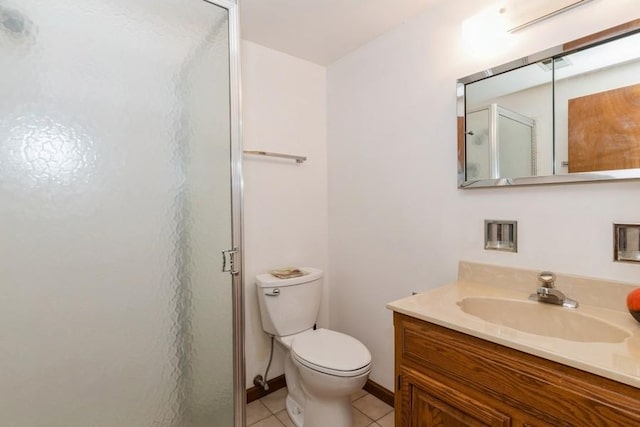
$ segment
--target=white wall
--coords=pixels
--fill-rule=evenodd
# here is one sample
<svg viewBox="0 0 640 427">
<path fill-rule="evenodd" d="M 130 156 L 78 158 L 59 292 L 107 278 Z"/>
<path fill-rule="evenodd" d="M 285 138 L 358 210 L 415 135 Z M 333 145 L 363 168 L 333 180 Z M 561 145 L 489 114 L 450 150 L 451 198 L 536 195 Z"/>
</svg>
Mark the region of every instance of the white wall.
<svg viewBox="0 0 640 427">
<path fill-rule="evenodd" d="M 477 56 L 478 49 L 468 50 L 461 37 L 462 22 L 492 1 L 449 0 L 439 2 L 433 8 L 331 65 L 328 70 L 328 125 L 330 297 L 331 327 L 351 334 L 362 340 L 373 353 L 374 364 L 371 379 L 393 391 L 393 347 L 392 314 L 384 308 L 386 302 L 409 295 L 413 291 L 436 287 L 454 279 L 459 259 L 533 268 L 637 282 L 640 277 L 640 266 L 612 262 L 612 221 L 640 221 L 640 181 L 627 182 L 468 190 L 456 189 L 456 116 L 455 79 L 471 73 L 640 17 L 640 3 L 635 0 L 599 0 L 511 35 L 511 45 L 501 50 L 491 48 L 484 59 Z M 513 219 L 519 222 L 519 254 L 483 251 L 483 219 Z"/>
<path fill-rule="evenodd" d="M 255 276 L 275 268 L 290 266 L 310 266 L 327 270 L 327 222 L 326 107 L 326 68 L 264 47 L 244 40 L 242 46 L 243 120 L 243 143 L 245 148 L 307 156 L 308 160 L 301 165 L 292 161 L 244 155 L 244 201 L 246 332 L 246 351 L 247 387 L 253 386 L 253 378 L 258 374 L 264 374 L 269 355 L 269 339 L 262 329 L 254 281 Z M 268 377 L 272 378 L 283 373 L 283 351 L 276 346 L 275 358 Z M 319 324 L 328 326 L 328 281 L 325 277 L 325 289 Z"/>
</svg>

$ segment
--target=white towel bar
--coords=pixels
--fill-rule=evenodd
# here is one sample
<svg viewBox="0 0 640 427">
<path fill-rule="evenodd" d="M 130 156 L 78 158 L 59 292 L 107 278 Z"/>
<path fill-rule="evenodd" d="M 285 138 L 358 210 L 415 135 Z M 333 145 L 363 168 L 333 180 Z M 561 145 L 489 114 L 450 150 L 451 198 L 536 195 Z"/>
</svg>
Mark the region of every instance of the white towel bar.
<svg viewBox="0 0 640 427">
<path fill-rule="evenodd" d="M 244 154 L 255 155 L 267 156 L 283 158 L 296 160 L 296 163 L 302 163 L 307 160 L 307 156 L 301 156 L 285 154 L 269 152 L 257 150 L 243 150 Z"/>
</svg>

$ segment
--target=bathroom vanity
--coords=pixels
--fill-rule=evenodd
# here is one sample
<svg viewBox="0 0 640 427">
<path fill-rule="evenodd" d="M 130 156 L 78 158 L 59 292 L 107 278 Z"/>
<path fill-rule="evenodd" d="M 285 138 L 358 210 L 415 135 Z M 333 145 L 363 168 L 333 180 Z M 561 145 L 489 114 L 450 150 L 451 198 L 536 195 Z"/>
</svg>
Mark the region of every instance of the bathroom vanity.
<svg viewBox="0 0 640 427">
<path fill-rule="evenodd" d="M 558 275 L 557 286 L 581 303 L 578 309 L 570 309 L 526 300 L 536 286 L 536 272 L 461 262 L 458 282 L 388 304 L 394 312 L 396 393 L 396 427 L 457 426 L 640 426 L 640 326 L 625 310 L 624 297 L 632 287 L 625 284 L 564 275 Z M 479 303 L 486 311 L 472 306 Z"/>
</svg>

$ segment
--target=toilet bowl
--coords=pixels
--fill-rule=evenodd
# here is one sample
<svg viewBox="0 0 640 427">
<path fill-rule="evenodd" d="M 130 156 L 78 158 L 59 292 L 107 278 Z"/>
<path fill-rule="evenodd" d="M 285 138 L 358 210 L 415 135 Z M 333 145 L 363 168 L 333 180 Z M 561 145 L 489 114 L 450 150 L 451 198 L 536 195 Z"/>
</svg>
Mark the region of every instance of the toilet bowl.
<svg viewBox="0 0 640 427">
<path fill-rule="evenodd" d="M 312 330 L 278 340 L 288 351 L 289 369 L 285 369 L 287 384 L 294 383 L 287 406 L 287 411 L 297 427 L 316 427 L 321 426 L 352 427 L 351 395 L 364 386 L 370 372 L 371 356 L 366 347 L 356 339 L 345 334 L 325 329 Z M 294 390 L 299 387 L 302 395 Z"/>
<path fill-rule="evenodd" d="M 263 326 L 265 332 L 275 336 L 276 340 L 288 352 L 285 361 L 285 377 L 288 389 L 286 406 L 289 416 L 297 427 L 352 427 L 351 395 L 366 383 L 371 367 L 371 355 L 366 346 L 356 339 L 346 334 L 322 328 L 316 329 L 315 323 L 320 303 L 322 271 L 310 268 L 302 268 L 307 275 L 292 279 L 279 279 L 267 274 L 259 275 L 256 279 Z"/>
</svg>

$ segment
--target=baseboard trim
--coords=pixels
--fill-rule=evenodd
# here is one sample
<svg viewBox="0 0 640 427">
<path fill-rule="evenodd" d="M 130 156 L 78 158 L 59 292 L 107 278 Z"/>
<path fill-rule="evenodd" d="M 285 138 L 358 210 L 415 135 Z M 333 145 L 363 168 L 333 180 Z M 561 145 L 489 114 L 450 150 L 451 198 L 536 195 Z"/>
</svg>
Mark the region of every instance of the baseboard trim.
<svg viewBox="0 0 640 427">
<path fill-rule="evenodd" d="M 286 387 L 286 383 L 284 374 L 274 378 L 267 381 L 270 390 L 266 391 L 261 387 L 254 386 L 246 390 L 246 402 L 250 403 L 263 397 L 282 388 Z"/>
<path fill-rule="evenodd" d="M 266 391 L 261 387 L 254 386 L 246 390 L 246 400 L 248 404 L 280 389 L 286 387 L 286 383 L 284 375 L 279 376 L 267 381 L 270 390 Z M 387 404 L 393 407 L 394 405 L 394 393 L 370 379 L 368 379 L 363 388 L 366 391 Z"/>
<path fill-rule="evenodd" d="M 384 387 L 370 379 L 369 378 L 363 388 L 363 389 L 369 393 L 387 404 L 394 407 L 394 393 L 388 390 Z"/>
</svg>

